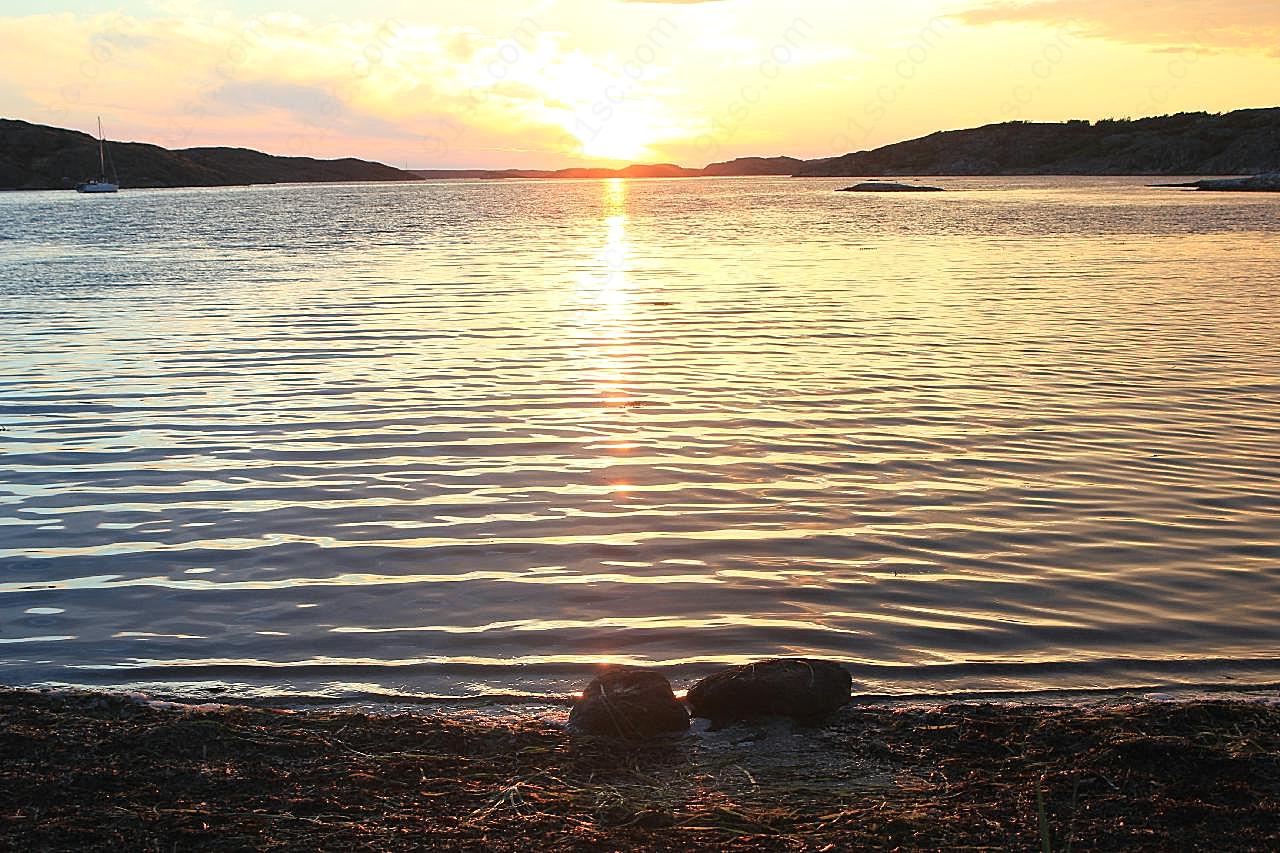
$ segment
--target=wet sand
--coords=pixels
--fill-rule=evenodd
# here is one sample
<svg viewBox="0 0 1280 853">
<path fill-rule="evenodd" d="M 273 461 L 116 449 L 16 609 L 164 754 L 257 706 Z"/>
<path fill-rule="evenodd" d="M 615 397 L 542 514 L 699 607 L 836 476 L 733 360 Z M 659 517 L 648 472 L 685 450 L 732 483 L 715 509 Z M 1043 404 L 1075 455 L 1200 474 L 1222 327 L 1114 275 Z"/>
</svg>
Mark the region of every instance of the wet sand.
<svg viewBox="0 0 1280 853">
<path fill-rule="evenodd" d="M 548 718 L 273 710 L 225 706 L 206 710 L 153 707 L 115 696 L 0 692 L 0 849 L 13 850 L 316 850 L 841 850 L 845 849 L 1260 850 L 1280 847 L 1280 706 L 1256 702 L 1170 702 L 1068 707 L 971 705 L 904 708 L 851 706 L 816 729 L 779 721 L 633 744 L 571 736 Z"/>
</svg>

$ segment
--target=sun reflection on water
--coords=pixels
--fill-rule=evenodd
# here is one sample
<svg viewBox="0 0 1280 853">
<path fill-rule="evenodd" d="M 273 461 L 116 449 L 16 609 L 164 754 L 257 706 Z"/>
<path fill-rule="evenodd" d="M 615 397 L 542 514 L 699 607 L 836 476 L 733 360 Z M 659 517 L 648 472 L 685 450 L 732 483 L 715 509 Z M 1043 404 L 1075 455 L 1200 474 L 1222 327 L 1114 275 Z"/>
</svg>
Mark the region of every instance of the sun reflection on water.
<svg viewBox="0 0 1280 853">
<path fill-rule="evenodd" d="M 598 306 L 608 310 L 603 318 L 597 316 L 596 321 L 622 319 L 616 315 L 624 313 L 628 300 L 628 278 L 632 249 L 628 236 L 628 220 L 627 209 L 628 187 L 625 179 L 611 179 L 603 182 L 602 217 L 604 228 L 604 243 L 596 255 L 592 266 L 583 274 L 580 285 L 583 293 L 593 295 Z M 615 330 L 617 324 L 610 324 Z"/>
<path fill-rule="evenodd" d="M 640 446 L 634 439 L 634 426 L 625 415 L 636 405 L 632 367 L 642 355 L 636 347 L 632 309 L 633 292 L 629 278 L 633 249 L 628 232 L 628 182 L 619 178 L 601 182 L 601 208 L 602 239 L 577 281 L 576 353 L 581 361 L 583 378 L 591 385 L 600 405 L 598 410 L 606 419 L 599 425 L 602 435 L 591 441 L 589 449 L 605 460 L 604 481 L 610 488 L 610 501 L 627 501 L 633 497 L 630 479 L 610 470 L 611 460 L 628 456 Z"/>
<path fill-rule="evenodd" d="M 595 385 L 604 407 L 625 407 L 633 402 L 630 387 L 629 367 L 635 356 L 631 318 L 631 290 L 628 275 L 631 263 L 632 247 L 628 237 L 627 182 L 621 178 L 602 182 L 602 206 L 603 242 L 578 280 L 578 320 L 579 350 L 587 374 Z M 617 452 L 626 452 L 625 442 L 616 442 L 611 445 Z"/>
</svg>

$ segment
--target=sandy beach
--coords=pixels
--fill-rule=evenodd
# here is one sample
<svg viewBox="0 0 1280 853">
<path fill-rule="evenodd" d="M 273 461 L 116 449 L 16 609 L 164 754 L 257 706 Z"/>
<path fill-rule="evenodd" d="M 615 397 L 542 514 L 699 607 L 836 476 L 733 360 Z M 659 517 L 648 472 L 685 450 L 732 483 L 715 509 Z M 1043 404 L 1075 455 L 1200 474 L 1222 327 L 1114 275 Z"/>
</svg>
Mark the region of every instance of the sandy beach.
<svg viewBox="0 0 1280 853">
<path fill-rule="evenodd" d="M 0 850 L 317 850 L 730 850 L 971 849 L 1069 850 L 1276 849 L 1280 835 L 1280 707 L 1266 702 L 1190 701 L 1053 707 L 972 704 L 900 708 L 851 705 L 817 728 L 784 722 L 746 724 L 637 743 L 569 735 L 557 716 L 289 711 L 244 707 L 157 707 L 121 696 L 7 691 L 0 699 Z"/>
</svg>

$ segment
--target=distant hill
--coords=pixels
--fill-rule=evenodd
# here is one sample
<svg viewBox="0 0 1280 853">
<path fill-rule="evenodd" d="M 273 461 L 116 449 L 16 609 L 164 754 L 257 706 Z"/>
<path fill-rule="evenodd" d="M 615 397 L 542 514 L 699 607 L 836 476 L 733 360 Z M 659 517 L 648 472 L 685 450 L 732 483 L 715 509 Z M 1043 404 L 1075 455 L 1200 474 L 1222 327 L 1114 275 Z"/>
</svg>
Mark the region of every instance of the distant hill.
<svg viewBox="0 0 1280 853">
<path fill-rule="evenodd" d="M 108 142 L 108 150 L 123 188 L 140 188 L 237 185 L 300 182 L 389 181 L 416 181 L 418 176 L 382 164 L 357 159 L 321 160 L 303 157 L 278 157 L 247 149 L 229 148 L 198 148 L 171 150 L 148 144 Z M 86 133 L 0 118 L 0 189 L 65 189 L 98 173 L 98 151 L 96 139 Z"/>
<path fill-rule="evenodd" d="M 1057 123 L 1010 122 L 963 130 L 945 131 L 871 150 L 807 161 L 789 157 L 747 157 L 694 169 L 670 165 L 640 165 L 617 169 L 415 171 L 422 178 L 537 178 L 684 177 L 770 175 L 809 177 L 871 177 L 949 175 L 1244 175 L 1280 171 L 1280 107 L 1215 114 L 1200 112 L 1130 120 L 1072 121 Z"/>
<path fill-rule="evenodd" d="M 454 179 L 643 178 L 760 176 L 865 177 L 955 175 L 1248 175 L 1280 171 L 1280 109 L 1276 108 L 1241 110 L 1223 114 L 1189 113 L 1133 120 L 1071 121 L 1060 123 L 1011 122 L 964 130 L 945 131 L 871 150 L 807 161 L 789 157 L 746 157 L 693 169 L 671 164 L 634 165 L 619 169 L 577 168 L 554 170 L 400 170 L 378 163 L 353 159 L 329 160 L 275 156 L 238 148 L 195 148 L 173 151 L 141 143 L 110 143 L 109 148 L 123 187 L 209 186 L 295 182 L 386 181 Z M 0 189 L 65 189 L 97 172 L 97 142 L 88 134 L 0 118 Z"/>
<path fill-rule="evenodd" d="M 806 162 L 792 157 L 780 156 L 778 157 L 745 157 L 725 162 L 713 163 L 699 170 L 702 175 L 709 176 L 791 176 Z"/>
<path fill-rule="evenodd" d="M 638 164 L 616 169 L 602 168 L 571 168 L 552 170 L 412 170 L 415 175 L 428 180 L 457 179 L 544 179 L 587 178 L 595 179 L 610 178 L 677 178 L 719 176 L 759 176 L 766 175 L 791 176 L 805 161 L 790 157 L 748 157 L 714 164 L 701 169 L 687 168 L 671 164 Z"/>
<path fill-rule="evenodd" d="M 577 178 L 597 179 L 610 178 L 642 178 L 695 177 L 700 174 L 699 170 L 690 169 L 670 164 L 638 164 L 616 169 L 605 168 L 578 167 L 555 170 L 524 170 L 518 169 L 496 170 L 411 170 L 413 174 L 428 180 L 453 179 L 552 179 Z"/>
<path fill-rule="evenodd" d="M 795 172 L 796 176 L 825 177 L 932 175 L 1130 175 L 1253 174 L 1280 170 L 1280 108 L 1241 110 L 1224 114 L 1190 113 L 1134 120 L 1072 121 L 1064 123 L 1002 123 L 973 129 L 941 132 L 872 150 L 806 163 Z"/>
</svg>

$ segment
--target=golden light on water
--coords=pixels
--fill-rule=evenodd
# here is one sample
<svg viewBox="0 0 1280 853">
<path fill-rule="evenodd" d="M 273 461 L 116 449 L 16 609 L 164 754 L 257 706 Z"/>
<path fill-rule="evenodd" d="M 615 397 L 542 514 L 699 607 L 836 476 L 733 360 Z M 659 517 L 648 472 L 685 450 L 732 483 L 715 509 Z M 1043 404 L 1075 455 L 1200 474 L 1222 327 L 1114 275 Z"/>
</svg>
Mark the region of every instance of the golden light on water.
<svg viewBox="0 0 1280 853">
<path fill-rule="evenodd" d="M 605 406 L 626 405 L 631 399 L 628 387 L 628 365 L 631 353 L 630 303 L 631 297 L 628 276 L 632 248 L 628 239 L 626 206 L 628 190 L 627 180 L 613 179 L 602 183 L 602 244 L 579 279 L 577 296 L 581 304 L 579 328 L 585 334 L 582 347 L 588 372 L 595 382 Z"/>
<path fill-rule="evenodd" d="M 19 604 L 0 644 L 41 643 L 39 680 L 88 666 L 261 667 L 261 682 L 313 686 L 320 666 L 371 666 L 336 686 L 507 692 L 513 678 L 545 689 L 547 668 L 603 661 L 705 666 L 788 652 L 860 662 L 877 689 L 1064 689 L 1145 683 L 1148 675 L 1219 679 L 1220 660 L 1260 660 L 1277 645 L 1272 609 L 1274 475 L 1276 282 L 1275 199 L 1165 191 L 1140 178 L 946 178 L 942 195 L 850 197 L 834 179 L 760 179 L 484 181 L 123 193 L 108 216 L 55 194 L 8 194 L 2 219 L 19 258 L 1 257 L 19 354 L 4 441 L 17 442 L 1 557 L 22 565 L 0 588 Z M 101 277 L 70 263 L 85 254 L 101 257 Z"/>
<path fill-rule="evenodd" d="M 600 241 L 585 269 L 578 277 L 575 298 L 579 306 L 575 334 L 578 338 L 576 350 L 582 362 L 582 374 L 591 384 L 607 420 L 608 437 L 590 442 L 590 449 L 606 460 L 629 455 L 638 447 L 621 417 L 635 404 L 631 366 L 638 356 L 634 349 L 631 309 L 632 293 L 629 275 L 633 250 L 628 233 L 628 182 L 622 178 L 600 182 Z M 613 499 L 620 500 L 631 496 L 634 485 L 621 475 L 606 473 L 606 481 Z"/>
</svg>

